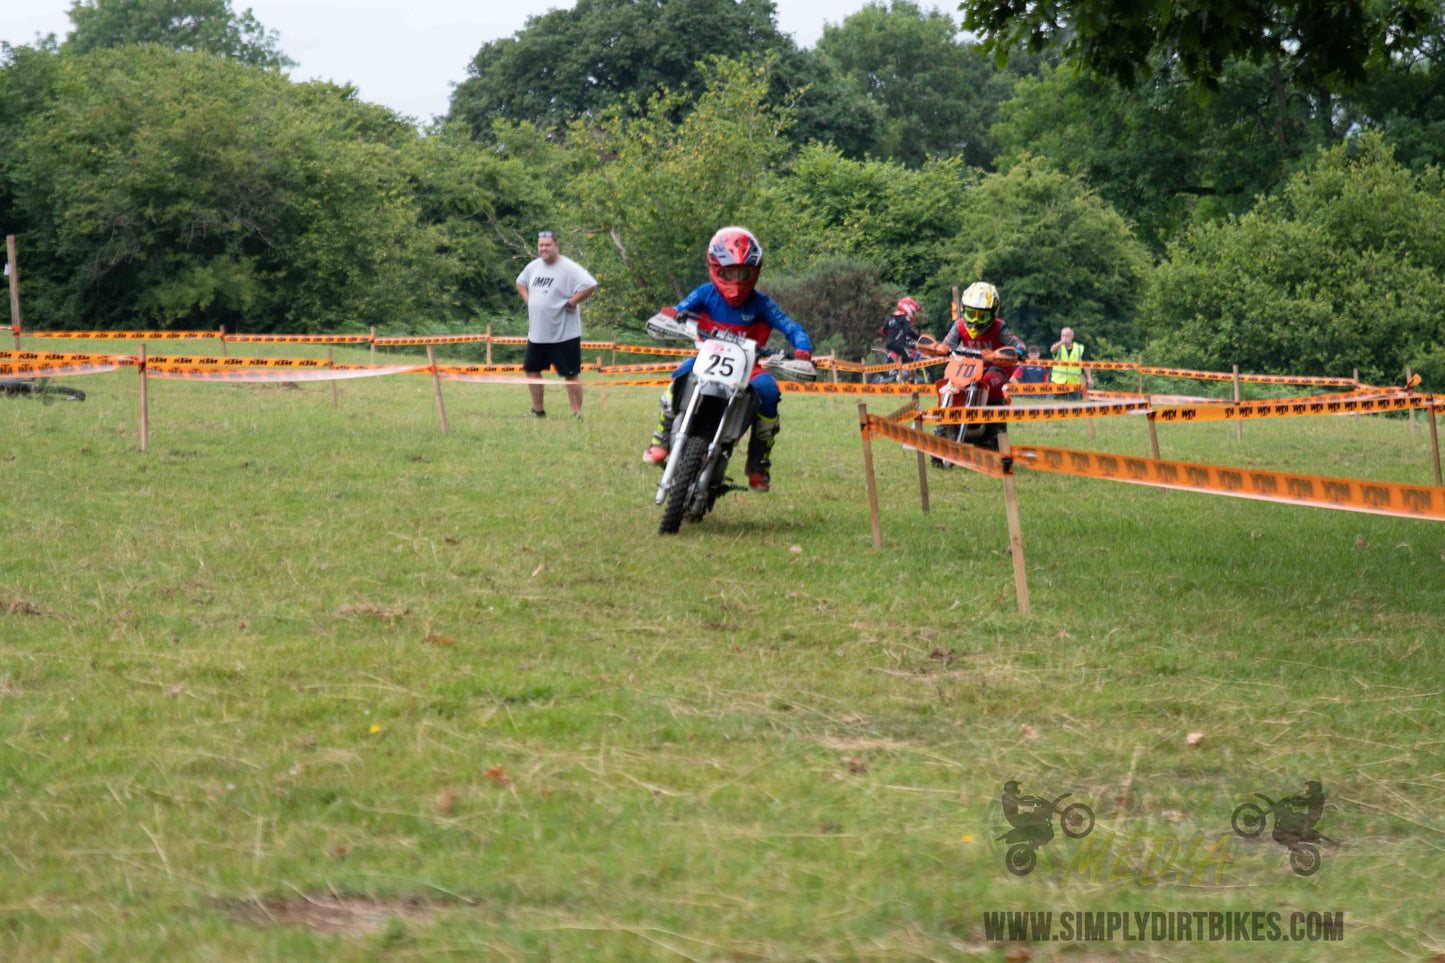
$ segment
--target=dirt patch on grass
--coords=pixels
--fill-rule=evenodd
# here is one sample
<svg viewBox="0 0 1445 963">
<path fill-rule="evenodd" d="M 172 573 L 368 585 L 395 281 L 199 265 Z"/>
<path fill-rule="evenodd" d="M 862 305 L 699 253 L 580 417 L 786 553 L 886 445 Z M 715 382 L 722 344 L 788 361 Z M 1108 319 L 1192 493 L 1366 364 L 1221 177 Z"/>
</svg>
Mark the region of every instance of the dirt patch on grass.
<svg viewBox="0 0 1445 963">
<path fill-rule="evenodd" d="M 360 618 L 375 618 L 390 622 L 409 614 L 409 607 L 389 607 L 376 605 L 367 601 L 355 603 L 346 603 L 337 608 L 333 614 L 337 618 L 351 619 Z"/>
<path fill-rule="evenodd" d="M 324 933 L 346 936 L 364 936 L 382 932 L 394 919 L 409 923 L 427 923 L 434 915 L 434 906 L 418 897 L 383 899 L 360 895 L 326 894 L 234 903 L 225 908 L 235 921 L 260 926 L 300 926 Z"/>
<path fill-rule="evenodd" d="M 40 617 L 52 617 L 51 614 L 37 605 L 17 596 L 0 595 L 0 613 L 9 616 L 22 615 Z"/>
</svg>

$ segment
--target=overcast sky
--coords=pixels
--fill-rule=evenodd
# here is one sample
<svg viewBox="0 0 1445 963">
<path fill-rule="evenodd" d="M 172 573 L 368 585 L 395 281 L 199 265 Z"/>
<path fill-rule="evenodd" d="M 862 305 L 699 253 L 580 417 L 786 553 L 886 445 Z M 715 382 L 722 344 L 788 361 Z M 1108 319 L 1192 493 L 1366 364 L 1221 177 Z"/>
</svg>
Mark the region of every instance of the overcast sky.
<svg viewBox="0 0 1445 963">
<path fill-rule="evenodd" d="M 234 10 L 250 9 L 267 29 L 279 32 L 281 49 L 300 64 L 291 74 L 297 80 L 317 78 L 356 84 L 363 100 L 380 103 L 424 122 L 447 111 L 452 85 L 466 78 L 466 66 L 484 42 L 514 34 L 529 17 L 555 7 L 572 7 L 572 0 L 432 0 L 333 2 L 302 0 L 279 2 L 232 0 Z M 0 39 L 13 44 L 31 43 L 37 34 L 54 33 L 63 40 L 71 25 L 67 15 L 72 0 L 0 0 Z M 816 44 L 825 21 L 836 23 L 867 4 L 865 0 L 776 0 L 780 29 L 805 48 Z"/>
</svg>

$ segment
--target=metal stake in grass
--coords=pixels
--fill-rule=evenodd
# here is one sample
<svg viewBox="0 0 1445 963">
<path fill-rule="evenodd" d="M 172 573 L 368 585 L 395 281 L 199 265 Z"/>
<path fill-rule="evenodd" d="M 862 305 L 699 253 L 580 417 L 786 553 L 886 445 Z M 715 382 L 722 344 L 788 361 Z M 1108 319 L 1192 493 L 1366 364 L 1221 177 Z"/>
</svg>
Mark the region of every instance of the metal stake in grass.
<svg viewBox="0 0 1445 963">
<path fill-rule="evenodd" d="M 333 400 L 333 408 L 338 408 L 338 387 L 337 380 L 334 376 L 334 371 L 331 379 Z M 328 346 L 328 367 L 334 369 L 334 347 Z"/>
<path fill-rule="evenodd" d="M 927 471 L 927 462 L 926 457 L 922 449 L 917 449 L 917 456 L 920 488 L 921 506 L 922 512 L 926 514 L 930 513 L 930 504 Z M 922 432 L 924 428 L 920 410 L 919 418 L 915 419 L 914 424 L 915 429 Z M 920 403 L 920 395 L 916 391 L 912 396 L 914 406 L 918 407 Z"/>
<path fill-rule="evenodd" d="M 866 484 L 869 504 L 873 549 L 881 549 L 882 545 L 878 503 L 870 435 L 867 419 L 866 402 L 858 402 L 858 408 L 862 441 Z"/>
<path fill-rule="evenodd" d="M 436 400 L 441 426 L 442 434 L 448 433 L 448 426 L 435 356 L 434 347 L 429 344 L 426 349 L 432 375 Z"/>
</svg>

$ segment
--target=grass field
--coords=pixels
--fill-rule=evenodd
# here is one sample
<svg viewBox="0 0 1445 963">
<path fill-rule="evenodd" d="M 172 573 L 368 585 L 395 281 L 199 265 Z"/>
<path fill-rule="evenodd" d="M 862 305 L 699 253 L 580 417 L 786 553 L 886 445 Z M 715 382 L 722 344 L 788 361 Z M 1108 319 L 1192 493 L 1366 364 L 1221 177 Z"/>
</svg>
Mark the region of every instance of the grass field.
<svg viewBox="0 0 1445 963">
<path fill-rule="evenodd" d="M 885 549 L 872 551 L 853 402 L 786 397 L 771 495 L 733 495 L 703 524 L 659 540 L 652 470 L 637 461 L 657 410 L 652 389 L 589 390 L 585 422 L 570 421 L 560 389 L 549 389 L 547 421 L 525 419 L 525 388 L 446 384 L 450 434 L 440 435 L 430 380 L 411 376 L 342 383 L 336 410 L 328 383 L 289 388 L 152 381 L 150 453 L 138 453 L 134 372 L 75 379 L 91 396 L 82 405 L 0 401 L 7 506 L 0 532 L 0 959 L 1005 959 L 1423 960 L 1445 953 L 1445 526 L 1026 473 L 1018 479 L 1034 616 L 1016 615 L 1000 482 L 957 470 L 932 475 L 933 512 L 919 511 L 915 456 L 876 443 Z M 1259 421 L 1160 428 L 1164 458 L 1429 484 L 1428 434 L 1391 417 Z M 1000 911 L 1343 911 L 1344 942 L 989 942 L 982 914 Z M 1071 792 L 1098 813 L 1090 839 L 1050 841 L 1026 878 L 1005 872 L 999 792 L 1008 777 L 1032 795 Z M 1295 793 L 1318 778 L 1328 794 L 1320 872 L 1296 877 L 1280 844 L 1231 836 L 1230 811 L 1253 795 Z M 1148 454 L 1142 418 L 1099 420 L 1097 449 Z M 1017 428 L 1016 441 L 1088 448 L 1086 427 L 1070 423 Z"/>
</svg>

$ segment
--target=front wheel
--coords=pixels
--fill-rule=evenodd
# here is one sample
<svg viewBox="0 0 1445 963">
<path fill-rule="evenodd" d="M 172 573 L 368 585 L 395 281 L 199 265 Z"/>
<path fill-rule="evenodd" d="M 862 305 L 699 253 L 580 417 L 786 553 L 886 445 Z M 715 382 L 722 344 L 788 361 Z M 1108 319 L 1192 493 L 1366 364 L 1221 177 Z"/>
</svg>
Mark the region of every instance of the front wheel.
<svg viewBox="0 0 1445 963">
<path fill-rule="evenodd" d="M 1082 838 L 1088 836 L 1094 827 L 1095 817 L 1091 808 L 1086 803 L 1075 803 L 1066 807 L 1062 812 L 1060 818 L 1060 825 L 1065 835 L 1071 838 Z"/>
<path fill-rule="evenodd" d="M 1008 849 L 1006 856 L 1006 868 L 1011 874 L 1022 877 L 1028 875 L 1036 866 L 1036 855 L 1033 847 L 1025 843 L 1020 843 L 1012 846 Z"/>
<path fill-rule="evenodd" d="M 1299 843 L 1291 848 L 1289 860 L 1292 869 L 1297 875 L 1306 876 L 1314 874 L 1320 866 L 1320 856 L 1318 848 L 1308 843 Z"/>
<path fill-rule="evenodd" d="M 707 441 L 701 437 L 694 436 L 686 438 L 678 456 L 679 460 L 675 471 L 659 528 L 659 534 L 674 534 L 678 532 L 699 475 L 708 447 Z"/>
<path fill-rule="evenodd" d="M 1234 811 L 1231 818 L 1231 824 L 1235 833 L 1242 837 L 1251 838 L 1259 836 L 1265 826 L 1265 816 L 1263 811 L 1257 804 L 1246 802 L 1237 807 Z"/>
</svg>

